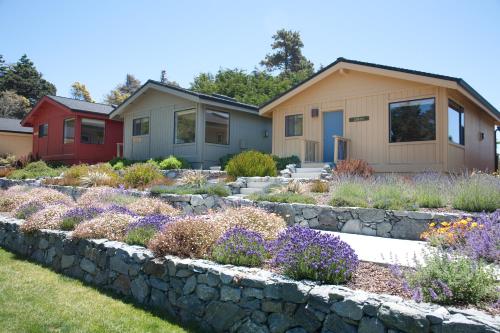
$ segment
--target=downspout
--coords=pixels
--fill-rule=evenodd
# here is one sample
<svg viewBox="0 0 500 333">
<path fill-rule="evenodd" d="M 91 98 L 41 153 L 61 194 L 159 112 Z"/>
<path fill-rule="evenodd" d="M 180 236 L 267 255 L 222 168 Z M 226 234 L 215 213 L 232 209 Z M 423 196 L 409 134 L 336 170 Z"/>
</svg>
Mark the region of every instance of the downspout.
<svg viewBox="0 0 500 333">
<path fill-rule="evenodd" d="M 494 146 L 495 152 L 494 156 L 495 160 L 494 163 L 495 167 L 494 171 L 498 171 L 499 169 L 499 156 L 500 152 L 498 150 L 498 145 L 500 145 L 500 141 L 498 138 L 497 140 L 497 133 L 500 133 L 500 126 L 496 126 L 494 130 Z M 499 141 L 497 141 L 498 139 Z"/>
</svg>

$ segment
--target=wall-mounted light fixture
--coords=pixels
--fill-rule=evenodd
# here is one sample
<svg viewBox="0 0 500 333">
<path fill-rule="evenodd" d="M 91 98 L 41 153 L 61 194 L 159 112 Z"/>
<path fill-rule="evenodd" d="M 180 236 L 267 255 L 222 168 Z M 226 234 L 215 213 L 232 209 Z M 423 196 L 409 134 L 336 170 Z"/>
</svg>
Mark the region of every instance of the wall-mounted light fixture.
<svg viewBox="0 0 500 333">
<path fill-rule="evenodd" d="M 267 130 L 264 131 L 264 136 L 265 138 L 269 137 L 269 131 Z"/>
<path fill-rule="evenodd" d="M 311 111 L 311 117 L 314 118 L 319 116 L 319 109 L 317 108 L 312 108 Z"/>
<path fill-rule="evenodd" d="M 483 132 L 479 132 L 479 140 L 482 141 L 483 141 L 485 137 L 485 133 Z"/>
</svg>

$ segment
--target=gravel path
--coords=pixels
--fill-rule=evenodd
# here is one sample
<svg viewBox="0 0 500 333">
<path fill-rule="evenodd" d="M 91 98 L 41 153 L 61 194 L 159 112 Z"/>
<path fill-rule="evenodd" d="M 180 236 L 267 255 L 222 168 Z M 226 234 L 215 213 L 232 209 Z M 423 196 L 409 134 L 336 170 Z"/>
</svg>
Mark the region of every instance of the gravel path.
<svg viewBox="0 0 500 333">
<path fill-rule="evenodd" d="M 386 264 L 399 264 L 404 266 L 413 267 L 415 264 L 415 257 L 419 262 L 425 253 L 429 251 L 425 242 L 419 241 L 404 240 L 353 234 L 325 231 L 320 231 L 322 232 L 336 235 L 351 246 L 356 252 L 360 260 L 370 262 Z"/>
</svg>

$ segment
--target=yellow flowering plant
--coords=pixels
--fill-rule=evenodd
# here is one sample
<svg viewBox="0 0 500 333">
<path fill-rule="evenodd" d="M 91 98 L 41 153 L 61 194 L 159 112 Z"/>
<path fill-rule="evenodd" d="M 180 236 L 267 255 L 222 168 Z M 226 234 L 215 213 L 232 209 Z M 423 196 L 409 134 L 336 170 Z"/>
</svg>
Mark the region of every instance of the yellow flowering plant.
<svg viewBox="0 0 500 333">
<path fill-rule="evenodd" d="M 454 247 L 464 242 L 465 234 L 469 231 L 478 227 L 478 223 L 470 217 L 463 218 L 450 222 L 445 221 L 443 222 L 434 222 L 430 223 L 427 229 L 420 236 L 420 238 L 429 242 L 432 246 L 449 247 Z"/>
</svg>

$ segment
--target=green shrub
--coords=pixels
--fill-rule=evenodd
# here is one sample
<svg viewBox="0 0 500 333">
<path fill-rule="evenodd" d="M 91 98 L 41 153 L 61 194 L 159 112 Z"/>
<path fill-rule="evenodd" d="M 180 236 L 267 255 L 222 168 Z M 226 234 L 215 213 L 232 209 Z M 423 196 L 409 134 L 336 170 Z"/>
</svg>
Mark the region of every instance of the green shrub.
<svg viewBox="0 0 500 333">
<path fill-rule="evenodd" d="M 178 169 L 182 168 L 182 162 L 180 161 L 175 157 L 171 155 L 168 158 L 164 159 L 160 162 L 158 164 L 160 169 L 165 170 Z"/>
<path fill-rule="evenodd" d="M 498 295 L 497 286 L 494 270 L 483 263 L 462 255 L 458 255 L 442 252 L 426 255 L 423 263 L 418 265 L 414 271 L 407 272 L 404 276 L 407 280 L 409 285 L 414 291 L 414 298 L 418 301 L 422 300 L 432 302 L 448 305 L 476 304 L 489 301 L 494 301 Z"/>
<path fill-rule="evenodd" d="M 108 162 L 115 170 L 119 170 L 123 169 L 123 168 L 131 165 L 135 163 L 135 161 L 126 159 L 127 158 L 114 158 Z M 115 167 L 118 163 L 119 166 L 115 168 Z M 121 169 L 120 168 L 120 166 L 122 166 Z"/>
<path fill-rule="evenodd" d="M 128 232 L 126 236 L 124 242 L 130 245 L 137 245 L 146 247 L 149 241 L 154 237 L 157 232 L 157 230 L 153 228 L 149 227 L 140 227 L 142 228 L 137 228 Z"/>
<path fill-rule="evenodd" d="M 150 190 L 151 194 L 156 196 L 164 193 L 167 194 L 175 194 L 179 195 L 196 194 L 204 194 L 215 195 L 219 196 L 224 197 L 231 195 L 229 189 L 222 184 L 209 184 L 201 187 L 189 186 L 169 186 L 159 185 L 153 186 Z"/>
<path fill-rule="evenodd" d="M 153 182 L 161 179 L 164 177 L 156 165 L 149 163 L 138 163 L 128 167 L 124 171 L 123 179 L 125 183 L 128 187 L 139 188 L 143 188 L 149 184 Z"/>
<path fill-rule="evenodd" d="M 452 202 L 453 208 L 470 212 L 482 212 L 480 211 L 492 212 L 500 208 L 500 186 L 487 176 L 475 175 L 457 183 L 454 189 L 454 196 Z"/>
<path fill-rule="evenodd" d="M 230 195 L 231 195 L 231 191 L 225 186 L 222 184 L 218 183 L 216 184 L 205 186 L 206 192 L 206 194 L 211 195 L 216 195 L 222 197 L 226 197 Z"/>
<path fill-rule="evenodd" d="M 245 151 L 233 157 L 226 166 L 226 170 L 229 176 L 235 177 L 270 176 L 276 176 L 277 174 L 276 164 L 271 156 L 257 151 Z"/>
<path fill-rule="evenodd" d="M 368 207 L 368 197 L 366 187 L 361 184 L 357 183 L 341 183 L 335 190 L 332 197 L 330 201 L 330 205 L 338 207 Z"/>
<path fill-rule="evenodd" d="M 267 201 L 271 202 L 292 203 L 316 204 L 316 201 L 313 197 L 306 195 L 296 193 L 286 192 L 270 194 L 265 193 L 256 193 L 249 196 L 249 199 L 256 201 Z"/>
<path fill-rule="evenodd" d="M 301 161 L 299 157 L 295 155 L 290 156 L 286 157 L 281 157 L 274 155 L 272 157 L 276 164 L 277 170 L 284 170 L 288 164 L 294 164 L 298 167 L 300 167 L 301 163 Z"/>
<path fill-rule="evenodd" d="M 114 170 L 123 170 L 125 167 L 125 165 L 123 161 L 119 161 L 113 165 L 112 166 Z"/>
<path fill-rule="evenodd" d="M 60 168 L 54 169 L 50 167 L 43 161 L 33 162 L 28 164 L 25 168 L 12 171 L 7 177 L 11 179 L 30 179 L 44 177 L 55 177 L 60 175 L 64 170 L 64 168 Z"/>
<path fill-rule="evenodd" d="M 182 157 L 178 156 L 172 156 L 174 157 L 179 161 L 181 162 L 181 169 L 190 169 L 191 167 L 191 163 L 186 159 Z"/>
<path fill-rule="evenodd" d="M 375 208 L 389 210 L 416 210 L 416 203 L 413 197 L 404 186 L 400 186 L 399 184 L 383 184 L 381 185 L 375 186 L 372 192 L 373 207 Z"/>
<path fill-rule="evenodd" d="M 228 163 L 235 155 L 236 154 L 227 154 L 219 158 L 219 162 L 221 167 L 221 170 L 225 170 L 226 167 Z"/>
<path fill-rule="evenodd" d="M 439 208 L 445 206 L 443 198 L 443 194 L 438 187 L 429 184 L 421 185 L 417 186 L 415 194 L 415 200 L 419 207 L 430 208 Z"/>
</svg>

